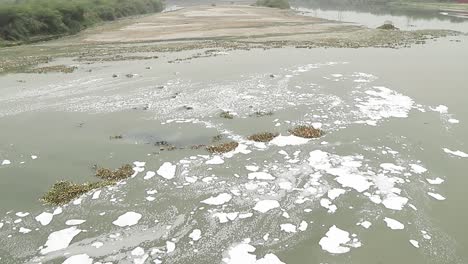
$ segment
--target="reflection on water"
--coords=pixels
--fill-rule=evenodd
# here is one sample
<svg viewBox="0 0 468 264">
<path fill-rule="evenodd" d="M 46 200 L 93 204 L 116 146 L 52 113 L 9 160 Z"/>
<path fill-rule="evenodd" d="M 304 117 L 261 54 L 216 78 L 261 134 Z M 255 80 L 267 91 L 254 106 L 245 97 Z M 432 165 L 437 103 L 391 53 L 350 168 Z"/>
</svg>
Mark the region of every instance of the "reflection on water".
<svg viewBox="0 0 468 264">
<path fill-rule="evenodd" d="M 464 32 L 468 32 L 468 19 L 449 15 L 443 12 L 428 10 L 421 10 L 397 8 L 384 5 L 356 5 L 342 4 L 332 1 L 309 0 L 311 1 L 298 0 L 292 2 L 293 7 L 305 15 L 318 17 L 338 21 L 355 23 L 369 27 L 375 28 L 381 25 L 386 21 L 391 21 L 399 28 L 405 30 L 430 29 L 442 29 L 455 30 Z"/>
</svg>

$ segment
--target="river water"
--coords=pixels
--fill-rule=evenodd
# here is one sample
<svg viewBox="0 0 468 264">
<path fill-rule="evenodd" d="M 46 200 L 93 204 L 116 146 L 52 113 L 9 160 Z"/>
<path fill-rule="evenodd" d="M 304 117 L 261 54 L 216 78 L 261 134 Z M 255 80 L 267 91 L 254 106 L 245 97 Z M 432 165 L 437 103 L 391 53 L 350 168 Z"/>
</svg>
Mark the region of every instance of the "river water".
<svg viewBox="0 0 468 264">
<path fill-rule="evenodd" d="M 467 37 L 452 37 L 405 49 L 290 49 L 232 51 L 212 57 L 171 64 L 155 60 L 116 62 L 82 65 L 72 74 L 12 74 L 0 76 L 0 263 L 7 263 L 282 263 L 468 263 L 467 203 L 466 193 L 468 164 L 468 112 L 466 105 L 468 42 Z M 125 163 L 134 164 L 137 175 L 114 186 L 87 194 L 62 207 L 43 206 L 38 200 L 55 181 L 64 179 L 80 183 L 94 180 L 92 165 L 116 168 Z M 190 149 L 191 145 L 208 144 L 217 134 L 240 143 L 236 150 L 225 154 L 211 155 L 203 149 Z M 307 140 L 289 135 L 288 129 L 304 124 L 322 128 L 327 133 L 319 139 Z M 281 135 L 266 144 L 249 141 L 245 137 L 263 131 L 277 132 Z M 180 148 L 172 151 L 161 151 L 157 141 L 166 141 Z M 232 120 L 219 117 L 220 111 L 229 111 L 235 115 Z M 257 111 L 274 113 L 259 117 L 253 114 Z M 122 139 L 109 139 L 115 135 L 123 135 Z M 157 54 L 164 58 L 173 55 Z"/>
</svg>

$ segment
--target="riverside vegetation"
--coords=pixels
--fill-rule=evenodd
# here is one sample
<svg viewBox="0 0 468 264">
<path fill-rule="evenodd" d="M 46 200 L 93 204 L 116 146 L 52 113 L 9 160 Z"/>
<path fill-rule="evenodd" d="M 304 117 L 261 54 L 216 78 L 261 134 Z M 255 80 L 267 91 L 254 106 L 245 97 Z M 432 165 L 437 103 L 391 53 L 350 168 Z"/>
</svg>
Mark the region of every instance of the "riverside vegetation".
<svg viewBox="0 0 468 264">
<path fill-rule="evenodd" d="M 129 16 L 150 13 L 159 12 L 163 10 L 164 6 L 161 0 L 73 0 L 69 1 L 51 0 L 23 0 L 25 1 L 7 2 L 0 2 L 0 45 L 9 45 L 50 39 L 60 36 L 74 34 L 90 26 L 103 21 L 110 21 Z"/>
</svg>

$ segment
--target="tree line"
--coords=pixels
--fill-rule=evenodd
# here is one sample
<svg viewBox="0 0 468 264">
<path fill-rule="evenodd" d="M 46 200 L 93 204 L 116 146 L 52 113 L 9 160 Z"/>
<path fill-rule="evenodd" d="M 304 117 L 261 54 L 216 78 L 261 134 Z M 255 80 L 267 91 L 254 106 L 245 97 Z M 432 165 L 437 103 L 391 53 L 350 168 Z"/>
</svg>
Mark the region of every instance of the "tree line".
<svg viewBox="0 0 468 264">
<path fill-rule="evenodd" d="M 163 11 L 164 5 L 161 0 L 17 0 L 13 2 L 0 0 L 0 38 L 10 41 L 29 41 L 35 38 L 39 38 L 49 36 L 74 34 L 98 22 L 115 20 L 119 18 L 136 15 Z"/>
</svg>

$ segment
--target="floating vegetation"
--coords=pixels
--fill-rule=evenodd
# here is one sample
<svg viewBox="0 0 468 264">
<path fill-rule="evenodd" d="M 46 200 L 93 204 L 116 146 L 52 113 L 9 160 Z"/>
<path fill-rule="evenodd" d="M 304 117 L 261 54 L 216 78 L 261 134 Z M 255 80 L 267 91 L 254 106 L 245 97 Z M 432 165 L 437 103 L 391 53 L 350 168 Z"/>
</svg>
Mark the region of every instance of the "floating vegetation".
<svg viewBox="0 0 468 264">
<path fill-rule="evenodd" d="M 218 142 L 222 140 L 223 139 L 223 135 L 221 134 L 217 134 L 219 135 L 213 136 L 212 141 L 213 142 Z"/>
<path fill-rule="evenodd" d="M 377 29 L 388 30 L 399 30 L 399 28 L 395 27 L 391 21 L 385 21 L 384 24 L 378 27 L 377 28 Z"/>
<path fill-rule="evenodd" d="M 190 149 L 197 150 L 203 148 L 207 147 L 205 146 L 207 145 L 201 144 L 197 145 L 194 145 L 190 147 Z"/>
<path fill-rule="evenodd" d="M 317 129 L 311 126 L 298 126 L 294 128 L 288 131 L 295 136 L 306 138 L 317 138 L 323 135 L 324 134 L 322 130 L 321 129 Z"/>
<path fill-rule="evenodd" d="M 219 116 L 222 118 L 229 119 L 233 119 L 234 117 L 235 116 L 228 111 L 224 111 L 222 112 L 221 112 Z"/>
<path fill-rule="evenodd" d="M 114 136 L 110 136 L 111 141 L 112 140 L 117 139 L 123 139 L 123 136 L 121 135 L 116 135 Z"/>
<path fill-rule="evenodd" d="M 28 72 L 33 73 L 46 73 L 55 72 L 70 73 L 74 72 L 77 68 L 76 66 L 56 65 L 54 66 L 49 66 L 37 68 L 30 69 Z"/>
<path fill-rule="evenodd" d="M 141 60 L 143 60 L 157 59 L 159 57 L 157 56 L 123 56 L 119 54 L 111 57 L 103 57 L 95 56 L 97 57 L 87 56 L 79 56 L 75 61 L 99 62 L 122 61 Z M 148 69 L 152 69 L 149 67 L 145 68 Z"/>
<path fill-rule="evenodd" d="M 112 185 L 119 181 L 127 178 L 133 175 L 134 171 L 132 165 L 127 164 L 114 171 L 106 168 L 100 168 L 99 169 L 97 165 L 93 165 L 93 169 L 96 169 L 96 174 L 94 175 L 102 180 L 102 181 L 90 183 L 77 184 L 69 181 L 60 181 L 54 184 L 51 188 L 41 199 L 41 201 L 47 204 L 56 205 L 61 205 L 65 204 L 78 197 L 92 190 Z"/>
<path fill-rule="evenodd" d="M 61 181 L 54 184 L 50 190 L 41 198 L 41 201 L 47 204 L 54 205 L 61 205 L 65 204 L 82 195 L 92 190 L 100 188 L 114 184 L 114 182 L 108 181 L 103 181 L 91 183 L 76 184 L 69 181 Z"/>
<path fill-rule="evenodd" d="M 105 168 L 97 168 L 95 176 L 97 177 L 104 180 L 117 181 L 128 178 L 129 177 L 134 173 L 133 168 L 130 164 L 125 164 L 127 165 L 124 165 L 118 169 L 113 171 L 109 169 Z"/>
<path fill-rule="evenodd" d="M 259 133 L 249 136 L 248 139 L 253 141 L 260 142 L 268 142 L 272 140 L 273 139 L 278 136 L 278 133 L 264 132 L 263 133 Z"/>
<path fill-rule="evenodd" d="M 249 116 L 259 117 L 270 116 L 274 115 L 274 112 L 272 111 L 257 111 L 255 112 Z"/>
<path fill-rule="evenodd" d="M 206 147 L 206 150 L 211 153 L 226 153 L 235 150 L 239 144 L 237 142 L 233 141 L 229 142 L 216 145 L 214 145 Z"/>
<path fill-rule="evenodd" d="M 177 149 L 177 147 L 174 147 L 176 146 L 170 144 L 169 142 L 165 141 L 159 141 L 154 143 L 155 146 L 159 146 L 161 151 L 167 150 L 170 151 Z"/>
</svg>

